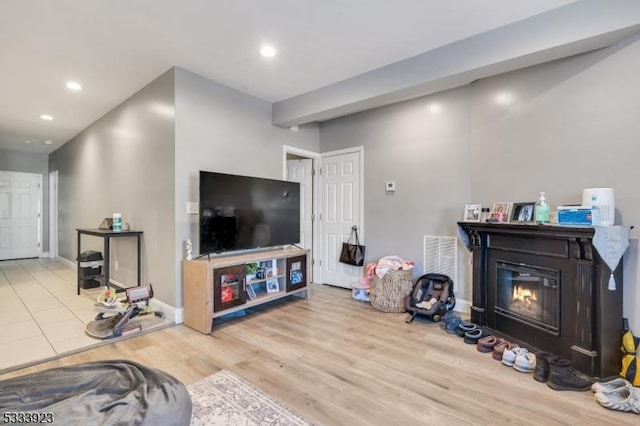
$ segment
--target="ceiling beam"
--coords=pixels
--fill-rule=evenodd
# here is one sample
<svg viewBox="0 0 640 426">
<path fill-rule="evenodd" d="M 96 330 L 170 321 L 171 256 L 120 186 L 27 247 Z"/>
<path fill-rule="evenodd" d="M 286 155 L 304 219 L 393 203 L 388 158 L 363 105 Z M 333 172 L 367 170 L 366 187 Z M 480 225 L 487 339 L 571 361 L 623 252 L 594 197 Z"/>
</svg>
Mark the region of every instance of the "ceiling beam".
<svg viewBox="0 0 640 426">
<path fill-rule="evenodd" d="M 640 33 L 640 0 L 582 0 L 497 29 L 464 39 L 396 63 L 287 99 L 274 103 L 272 107 L 272 123 L 277 126 L 285 127 L 323 121 L 377 107 L 434 93 L 468 84 L 474 80 L 610 46 L 621 40 Z"/>
</svg>

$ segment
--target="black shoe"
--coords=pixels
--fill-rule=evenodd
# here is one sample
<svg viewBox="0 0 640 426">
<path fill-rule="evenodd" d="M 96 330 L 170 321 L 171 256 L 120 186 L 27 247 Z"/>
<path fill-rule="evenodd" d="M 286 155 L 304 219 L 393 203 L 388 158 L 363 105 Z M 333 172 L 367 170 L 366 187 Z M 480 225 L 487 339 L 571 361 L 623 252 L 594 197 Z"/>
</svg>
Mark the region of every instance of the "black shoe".
<svg viewBox="0 0 640 426">
<path fill-rule="evenodd" d="M 550 369 L 548 361 L 548 357 L 552 355 L 547 352 L 536 352 L 536 364 L 533 376 L 535 380 L 543 383 L 547 382 L 549 375 Z"/>
<path fill-rule="evenodd" d="M 591 380 L 585 377 L 580 373 L 573 369 L 569 360 L 563 357 L 551 355 L 547 358 L 550 369 L 547 384 L 552 389 L 557 390 L 586 391 L 590 389 L 592 384 Z"/>
</svg>

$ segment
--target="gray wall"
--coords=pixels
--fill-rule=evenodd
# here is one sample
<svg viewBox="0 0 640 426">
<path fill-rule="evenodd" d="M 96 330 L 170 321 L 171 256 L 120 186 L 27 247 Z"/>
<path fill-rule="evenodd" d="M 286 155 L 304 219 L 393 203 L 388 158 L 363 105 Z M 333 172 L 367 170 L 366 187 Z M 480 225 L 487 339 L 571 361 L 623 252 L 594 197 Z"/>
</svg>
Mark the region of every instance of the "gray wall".
<svg viewBox="0 0 640 426">
<path fill-rule="evenodd" d="M 617 224 L 637 226 L 631 233 L 631 247 L 624 257 L 624 314 L 629 317 L 633 329 L 640 330 L 640 293 L 638 289 L 638 225 L 636 221 L 640 214 L 640 194 L 637 189 L 640 173 L 636 163 L 639 157 L 640 113 L 640 41 L 634 37 L 610 48 L 481 80 L 463 88 L 326 122 L 320 126 L 320 143 L 322 152 L 360 145 L 364 146 L 365 200 L 364 219 L 368 261 L 393 253 L 421 264 L 422 254 L 421 239 L 424 234 L 455 235 L 455 221 L 461 220 L 464 202 L 478 202 L 488 206 L 497 201 L 535 201 L 539 191 L 546 191 L 553 210 L 557 205 L 580 202 L 583 187 L 612 186 L 616 194 Z M 466 251 L 460 250 L 459 267 L 465 280 L 456 284 L 456 294 L 466 299 L 471 297 L 471 278 Z M 513 96 L 513 104 L 497 105 L 496 95 L 507 92 Z M 396 180 L 398 189 L 394 195 L 384 194 L 384 181 Z M 429 104 L 436 100 L 441 103 L 440 115 L 429 113 Z"/>
<path fill-rule="evenodd" d="M 0 149 L 0 171 L 7 171 L 40 174 L 42 175 L 43 188 L 42 189 L 43 198 L 42 211 L 43 215 L 42 220 L 42 251 L 46 253 L 49 249 L 49 188 L 48 155 L 42 154 L 12 151 Z"/>
<path fill-rule="evenodd" d="M 132 229 L 143 231 L 142 246 L 142 281 L 152 284 L 157 298 L 171 305 L 175 304 L 175 264 L 171 247 L 175 247 L 174 232 L 174 71 L 169 70 L 50 155 L 49 170 L 59 170 L 59 255 L 69 260 L 75 260 L 77 253 L 77 239 L 76 228 L 97 228 L 103 218 L 111 216 L 113 212 L 122 212 L 123 222 L 129 223 Z M 119 238 L 112 241 L 112 279 L 127 285 L 136 285 L 136 238 Z M 82 249 L 96 249 L 102 251 L 102 239 L 84 235 Z M 117 271 L 114 266 L 116 260 L 119 266 Z"/>
<path fill-rule="evenodd" d="M 469 165 L 469 124 L 470 90 L 469 86 L 325 122 L 320 125 L 321 152 L 326 152 L 354 146 L 363 146 L 364 200 L 364 224 L 363 241 L 367 248 L 365 262 L 375 261 L 386 255 L 396 255 L 415 263 L 414 277 L 422 275 L 423 251 L 423 239 L 424 235 L 445 236 L 456 236 L 457 229 L 455 221 L 462 218 L 465 203 L 471 200 L 471 181 Z M 465 287 L 465 268 L 459 268 L 459 276 L 455 288 L 456 297 L 471 299 L 470 284 Z M 385 193 L 386 181 L 396 181 L 396 192 Z"/>
<path fill-rule="evenodd" d="M 186 215 L 186 201 L 198 201 L 198 173 L 200 169 L 282 179 L 283 161 L 283 144 L 318 152 L 319 146 L 318 125 L 301 126 L 298 133 L 272 126 L 270 104 L 176 67 L 161 76 L 120 105 L 51 155 L 49 170 L 59 170 L 60 256 L 72 260 L 77 256 L 75 228 L 96 228 L 103 217 L 119 211 L 131 228 L 144 231 L 142 256 L 143 283 L 152 282 L 157 299 L 176 307 L 182 306 L 182 282 L 180 262 L 184 257 L 184 241 L 189 237 L 194 243 L 194 253 L 198 252 L 198 215 Z M 111 269 L 114 279 L 128 285 L 135 284 L 135 239 L 116 239 L 112 254 L 119 263 L 119 272 Z M 102 250 L 102 239 L 84 236 L 82 248 Z"/>
<path fill-rule="evenodd" d="M 298 132 L 271 126 L 271 104 L 209 80 L 185 70 L 176 68 L 176 117 L 175 121 L 176 137 L 175 172 L 175 242 L 173 254 L 177 265 L 184 256 L 184 241 L 191 238 L 194 255 L 199 253 L 198 234 L 198 215 L 186 215 L 186 205 L 188 201 L 199 201 L 199 170 L 281 179 L 283 171 L 283 145 L 288 145 L 316 152 L 320 149 L 317 125 L 301 126 Z M 182 287 L 178 284 L 176 291 L 177 306 L 182 306 Z M 177 270 L 175 278 L 176 283 L 182 283 L 181 271 Z"/>
<path fill-rule="evenodd" d="M 638 287 L 638 247 L 640 208 L 640 194 L 637 185 L 640 180 L 640 170 L 637 166 L 640 150 L 639 138 L 640 132 L 640 39 L 636 37 L 611 48 L 478 81 L 473 84 L 471 142 L 472 193 L 476 201 L 485 204 L 501 200 L 522 201 L 536 200 L 539 191 L 545 191 L 551 206 L 581 202 L 582 189 L 592 187 L 614 187 L 617 224 L 637 227 L 631 233 L 631 247 L 624 257 L 624 314 L 629 317 L 633 330 L 640 330 L 640 291 Z M 494 97 L 499 91 L 508 91 L 513 94 L 514 102 L 508 106 L 495 105 Z"/>
</svg>

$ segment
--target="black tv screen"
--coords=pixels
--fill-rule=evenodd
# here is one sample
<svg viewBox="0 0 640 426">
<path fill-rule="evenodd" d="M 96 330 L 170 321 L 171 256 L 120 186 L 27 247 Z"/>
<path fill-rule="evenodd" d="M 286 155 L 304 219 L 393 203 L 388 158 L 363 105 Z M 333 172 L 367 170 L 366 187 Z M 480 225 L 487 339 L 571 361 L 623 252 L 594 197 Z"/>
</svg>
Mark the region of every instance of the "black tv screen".
<svg viewBox="0 0 640 426">
<path fill-rule="evenodd" d="M 298 243 L 300 239 L 300 183 L 219 173 L 200 171 L 199 182 L 199 254 L 207 254 L 238 250 L 262 248 Z"/>
</svg>

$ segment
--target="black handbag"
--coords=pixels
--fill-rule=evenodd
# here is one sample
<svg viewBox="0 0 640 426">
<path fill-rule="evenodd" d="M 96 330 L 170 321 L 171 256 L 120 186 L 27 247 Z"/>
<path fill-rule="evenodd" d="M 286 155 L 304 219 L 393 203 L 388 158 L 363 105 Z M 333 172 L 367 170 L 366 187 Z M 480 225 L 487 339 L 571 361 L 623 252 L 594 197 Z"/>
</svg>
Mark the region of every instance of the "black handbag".
<svg viewBox="0 0 640 426">
<path fill-rule="evenodd" d="M 350 236 L 347 242 L 342 244 L 342 248 L 341 253 L 339 258 L 339 262 L 355 266 L 363 266 L 365 253 L 365 246 L 359 244 L 359 240 L 356 226 L 353 226 L 351 232 Z M 350 243 L 355 234 L 355 244 Z"/>
</svg>

